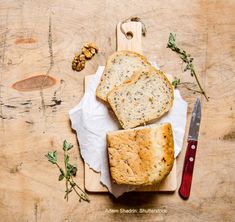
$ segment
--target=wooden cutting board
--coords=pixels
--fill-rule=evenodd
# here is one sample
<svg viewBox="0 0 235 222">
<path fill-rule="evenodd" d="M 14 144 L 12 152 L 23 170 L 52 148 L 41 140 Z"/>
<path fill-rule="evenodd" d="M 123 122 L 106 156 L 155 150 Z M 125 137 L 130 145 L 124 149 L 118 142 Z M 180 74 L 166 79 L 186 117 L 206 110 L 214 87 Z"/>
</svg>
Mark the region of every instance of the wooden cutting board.
<svg viewBox="0 0 235 222">
<path fill-rule="evenodd" d="M 128 50 L 137 52 L 141 54 L 142 54 L 142 24 L 139 22 L 129 22 L 123 24 L 123 28 L 126 33 L 128 33 L 129 38 L 125 38 L 127 37 L 121 32 L 120 25 L 120 22 L 117 26 L 117 51 L 124 50 Z M 172 170 L 170 173 L 167 177 L 161 184 L 157 185 L 146 186 L 142 188 L 140 188 L 136 191 L 155 191 L 160 192 L 164 191 L 165 192 L 169 191 L 170 192 L 175 191 L 177 187 L 176 172 L 176 161 L 174 161 L 174 165 Z M 86 163 L 85 166 L 85 189 L 90 192 L 108 192 L 107 188 L 100 183 L 100 174 L 89 168 L 89 167 Z M 90 75 L 85 77 L 85 90 L 86 90 L 90 80 L 94 75 Z"/>
</svg>

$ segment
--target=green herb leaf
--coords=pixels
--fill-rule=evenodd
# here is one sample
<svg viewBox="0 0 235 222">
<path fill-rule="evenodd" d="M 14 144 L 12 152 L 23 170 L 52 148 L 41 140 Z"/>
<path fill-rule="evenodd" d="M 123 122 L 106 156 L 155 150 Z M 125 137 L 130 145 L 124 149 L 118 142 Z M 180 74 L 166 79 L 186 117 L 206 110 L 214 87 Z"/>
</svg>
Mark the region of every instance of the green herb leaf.
<svg viewBox="0 0 235 222">
<path fill-rule="evenodd" d="M 172 81 L 172 85 L 175 87 L 173 88 L 177 88 L 180 83 L 180 79 L 174 79 L 176 80 Z"/>
<path fill-rule="evenodd" d="M 175 48 L 176 46 L 176 35 L 175 35 L 171 33 L 170 33 L 168 42 L 167 47 L 170 48 Z"/>
<path fill-rule="evenodd" d="M 63 145 L 63 150 L 66 151 L 71 150 L 69 149 L 73 148 L 73 145 L 66 140 L 64 140 Z"/>
<path fill-rule="evenodd" d="M 187 63 L 187 55 L 184 51 L 180 56 L 181 59 L 186 63 Z"/>
<path fill-rule="evenodd" d="M 77 167 L 73 166 L 72 164 L 68 163 L 67 166 L 67 172 L 69 175 L 76 176 L 77 171 Z"/>
<path fill-rule="evenodd" d="M 64 179 L 64 174 L 60 174 L 58 180 L 60 181 Z"/>
<path fill-rule="evenodd" d="M 53 163 L 51 164 L 56 164 L 57 162 L 57 155 L 56 151 L 50 151 L 52 152 L 48 152 L 48 154 L 46 156 L 49 162 Z"/>
</svg>

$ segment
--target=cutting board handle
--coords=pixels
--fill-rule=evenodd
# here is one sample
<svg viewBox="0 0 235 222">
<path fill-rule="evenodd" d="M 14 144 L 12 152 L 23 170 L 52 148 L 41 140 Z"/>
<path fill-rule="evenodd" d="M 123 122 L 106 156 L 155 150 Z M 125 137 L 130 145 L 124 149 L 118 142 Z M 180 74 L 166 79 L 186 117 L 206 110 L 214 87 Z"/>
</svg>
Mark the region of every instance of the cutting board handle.
<svg viewBox="0 0 235 222">
<path fill-rule="evenodd" d="M 139 22 L 127 22 L 122 24 L 120 21 L 117 26 L 117 51 L 125 50 L 134 51 L 139 53 L 142 54 L 142 24 Z M 127 35 L 127 38 L 126 36 L 121 30 L 121 24 L 124 31 Z"/>
</svg>

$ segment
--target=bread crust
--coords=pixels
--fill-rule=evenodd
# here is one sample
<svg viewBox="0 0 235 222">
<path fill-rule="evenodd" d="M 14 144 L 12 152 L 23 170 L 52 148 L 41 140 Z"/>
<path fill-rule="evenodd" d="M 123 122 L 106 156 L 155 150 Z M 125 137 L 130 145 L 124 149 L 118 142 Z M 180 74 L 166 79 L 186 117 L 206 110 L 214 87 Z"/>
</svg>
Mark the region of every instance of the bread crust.
<svg viewBox="0 0 235 222">
<path fill-rule="evenodd" d="M 174 145 L 171 124 L 165 123 L 166 124 L 147 126 L 129 130 L 123 130 L 112 132 L 107 134 L 108 153 L 109 159 L 111 177 L 114 183 L 120 184 L 137 185 L 150 185 L 159 183 L 169 174 L 172 169 L 174 161 Z"/>
<path fill-rule="evenodd" d="M 112 99 L 114 97 L 114 93 L 118 91 L 123 88 L 125 88 L 134 84 L 138 81 L 144 71 L 147 71 L 145 70 L 141 70 L 137 71 L 132 75 L 131 79 L 126 81 L 122 84 L 113 88 L 109 93 L 108 92 L 107 99 L 109 104 L 113 110 L 120 123 L 121 126 L 125 129 L 127 129 L 135 127 L 141 125 L 145 125 L 156 120 L 162 116 L 173 106 L 174 94 L 174 89 L 172 85 L 164 73 L 161 71 L 152 66 L 149 66 L 148 69 L 149 69 L 149 73 L 152 72 L 153 72 L 160 76 L 162 79 L 167 85 L 169 89 L 170 96 L 169 105 L 168 107 L 165 106 L 161 113 L 160 112 L 158 116 L 153 115 L 147 117 L 137 123 L 131 125 L 127 125 L 126 123 L 122 121 L 118 114 Z"/>
<path fill-rule="evenodd" d="M 103 101 L 107 102 L 107 96 L 102 94 L 102 82 L 106 80 L 108 78 L 107 74 L 106 76 L 104 75 L 110 67 L 112 65 L 111 62 L 115 57 L 120 56 L 125 56 L 127 55 L 131 57 L 138 57 L 147 65 L 145 66 L 150 66 L 152 65 L 148 62 L 147 58 L 140 54 L 136 52 L 125 50 L 121 50 L 123 51 L 118 51 L 112 54 L 108 59 L 106 63 L 105 68 L 102 75 L 101 80 L 96 90 L 96 96 Z"/>
</svg>

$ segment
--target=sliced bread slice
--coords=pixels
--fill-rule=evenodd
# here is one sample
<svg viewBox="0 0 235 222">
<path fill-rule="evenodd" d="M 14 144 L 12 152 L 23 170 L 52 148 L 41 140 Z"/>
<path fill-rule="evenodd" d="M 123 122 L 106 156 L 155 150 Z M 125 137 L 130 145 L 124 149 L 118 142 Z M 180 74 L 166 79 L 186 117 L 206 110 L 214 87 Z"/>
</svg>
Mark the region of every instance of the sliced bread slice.
<svg viewBox="0 0 235 222">
<path fill-rule="evenodd" d="M 172 84 L 168 80 L 164 73 L 152 67 L 147 70 L 138 71 L 133 75 L 131 79 L 127 81 L 123 84 L 116 87 L 108 94 L 107 98 L 110 105 L 118 119 L 121 126 L 125 129 L 133 128 L 140 125 L 144 125 L 160 117 L 169 110 L 172 106 L 174 97 Z"/>
<path fill-rule="evenodd" d="M 121 84 L 125 81 L 130 79 L 134 72 L 140 69 L 143 69 L 149 66 L 150 64 L 145 57 L 137 53 L 129 51 L 120 51 L 113 53 L 108 59 L 105 68 L 105 69 L 102 75 L 100 83 L 97 88 L 96 90 L 96 94 L 98 98 L 102 99 L 103 101 L 107 101 L 107 94 L 115 87 Z"/>
<path fill-rule="evenodd" d="M 169 123 L 165 123 L 160 125 L 155 124 L 128 130 L 121 130 L 113 132 L 107 134 L 108 154 L 112 181 L 118 184 L 143 185 L 149 185 L 161 182 L 169 173 L 173 167 L 174 159 L 174 145 L 171 124 Z"/>
</svg>

